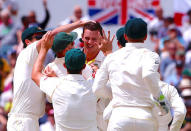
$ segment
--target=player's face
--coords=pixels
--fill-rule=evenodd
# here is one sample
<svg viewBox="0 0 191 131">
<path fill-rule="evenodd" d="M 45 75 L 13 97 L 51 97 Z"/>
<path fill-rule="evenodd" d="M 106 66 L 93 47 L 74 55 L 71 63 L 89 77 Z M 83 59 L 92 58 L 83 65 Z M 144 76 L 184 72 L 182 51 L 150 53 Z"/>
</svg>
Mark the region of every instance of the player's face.
<svg viewBox="0 0 191 131">
<path fill-rule="evenodd" d="M 31 41 L 30 39 L 31 43 L 32 43 L 36 41 L 41 39 L 42 38 L 44 34 L 42 33 L 36 33 L 34 34 L 33 35 Z"/>
<path fill-rule="evenodd" d="M 84 43 L 84 48 L 89 51 L 94 51 L 98 49 L 98 45 L 100 33 L 99 31 L 93 31 L 86 29 L 85 30 L 83 36 L 82 34 L 82 39 Z"/>
</svg>

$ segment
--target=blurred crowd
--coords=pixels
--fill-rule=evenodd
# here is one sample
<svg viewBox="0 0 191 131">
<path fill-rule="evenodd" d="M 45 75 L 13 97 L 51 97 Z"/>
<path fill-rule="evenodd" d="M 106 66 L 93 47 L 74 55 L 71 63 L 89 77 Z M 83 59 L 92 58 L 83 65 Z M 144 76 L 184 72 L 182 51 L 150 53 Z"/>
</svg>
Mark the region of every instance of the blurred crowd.
<svg viewBox="0 0 191 131">
<path fill-rule="evenodd" d="M 177 27 L 174 21 L 173 17 L 163 17 L 163 11 L 161 7 L 157 7 L 155 10 L 156 17 L 148 23 L 149 33 L 149 37 L 153 50 L 157 52 L 160 56 L 161 60 L 160 69 L 161 79 L 166 82 L 170 84 L 175 86 L 184 100 L 185 104 L 187 108 L 187 113 L 185 121 L 182 127 L 182 131 L 186 131 L 191 130 L 191 10 L 188 11 L 186 15 L 187 18 L 181 27 Z M 5 131 L 8 115 L 12 105 L 13 91 L 13 74 L 16 61 L 17 57 L 19 53 L 23 48 L 23 44 L 21 38 L 22 31 L 29 27 L 33 26 L 37 26 L 43 29 L 47 29 L 47 25 L 51 17 L 48 9 L 46 0 L 41 0 L 44 8 L 45 14 L 44 20 L 40 22 L 36 20 L 36 15 L 35 11 L 30 11 L 28 15 L 22 16 L 21 19 L 22 26 L 18 25 L 15 21 L 15 16 L 16 18 L 19 10 L 17 2 L 14 0 L 0 0 L 0 131 Z M 40 126 L 40 131 L 54 131 L 54 118 L 53 109 L 51 104 L 47 102 L 46 107 L 46 114 L 39 120 Z M 62 25 L 74 22 L 80 20 L 85 20 L 90 19 L 86 16 L 83 16 L 82 10 L 80 6 L 76 6 L 74 9 L 73 16 L 69 17 L 57 24 L 58 25 Z M 50 50 L 47 60 L 45 61 L 45 65 L 52 61 L 54 59 L 54 55 Z M 83 43 L 78 39 L 75 44 L 76 48 L 77 47 L 83 48 Z M 82 30 L 77 28 L 76 32 L 81 35 Z"/>
</svg>

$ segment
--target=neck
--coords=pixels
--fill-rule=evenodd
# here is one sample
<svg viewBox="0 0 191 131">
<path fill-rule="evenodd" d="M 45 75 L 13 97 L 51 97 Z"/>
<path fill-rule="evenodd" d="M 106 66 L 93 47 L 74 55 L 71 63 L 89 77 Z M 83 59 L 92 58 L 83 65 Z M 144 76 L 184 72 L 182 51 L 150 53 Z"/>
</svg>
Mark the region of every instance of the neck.
<svg viewBox="0 0 191 131">
<path fill-rule="evenodd" d="M 127 41 L 130 43 L 144 43 L 144 40 L 130 40 L 132 41 Z"/>
<path fill-rule="evenodd" d="M 99 52 L 99 49 L 94 51 L 95 52 L 91 52 L 84 48 L 84 52 L 86 56 L 86 60 L 89 61 L 93 60 L 94 59 L 95 59 Z"/>
</svg>

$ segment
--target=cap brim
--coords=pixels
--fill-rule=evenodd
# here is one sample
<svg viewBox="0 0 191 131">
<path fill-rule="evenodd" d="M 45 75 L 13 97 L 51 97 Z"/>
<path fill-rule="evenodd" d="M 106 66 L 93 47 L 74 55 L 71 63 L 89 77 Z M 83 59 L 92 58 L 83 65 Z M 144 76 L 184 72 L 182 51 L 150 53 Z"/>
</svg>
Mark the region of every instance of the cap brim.
<svg viewBox="0 0 191 131">
<path fill-rule="evenodd" d="M 40 30 L 38 31 L 37 32 L 37 33 L 41 33 L 46 34 L 47 32 L 48 31 Z"/>
<path fill-rule="evenodd" d="M 73 41 L 76 40 L 78 36 L 79 35 L 75 32 L 71 32 L 70 34 L 73 38 L 72 42 Z"/>
</svg>

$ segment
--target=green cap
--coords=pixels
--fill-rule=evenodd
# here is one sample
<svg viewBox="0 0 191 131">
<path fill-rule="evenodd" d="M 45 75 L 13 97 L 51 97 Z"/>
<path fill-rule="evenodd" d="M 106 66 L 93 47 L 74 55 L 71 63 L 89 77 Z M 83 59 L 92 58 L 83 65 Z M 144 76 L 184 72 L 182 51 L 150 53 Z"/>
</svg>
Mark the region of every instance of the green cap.
<svg viewBox="0 0 191 131">
<path fill-rule="evenodd" d="M 187 68 L 185 68 L 182 73 L 184 77 L 185 76 L 191 77 L 191 69 Z"/>
<path fill-rule="evenodd" d="M 124 37 L 124 32 L 125 34 L 124 30 L 124 27 L 120 27 L 122 28 L 118 29 L 116 33 L 117 39 L 119 42 L 121 46 L 125 47 L 126 41 Z"/>
<path fill-rule="evenodd" d="M 71 32 L 70 34 L 63 32 L 61 32 L 57 34 L 54 38 L 52 49 L 55 53 L 63 50 L 72 42 L 78 37 L 76 36 L 78 36 L 76 32 Z"/>
<path fill-rule="evenodd" d="M 147 23 L 140 18 L 136 18 L 128 20 L 125 26 L 125 32 L 128 37 L 133 39 L 137 39 L 144 38 L 147 34 Z"/>
<path fill-rule="evenodd" d="M 37 33 L 41 33 L 45 34 L 47 31 L 42 30 L 40 27 L 32 27 L 25 29 L 23 32 L 21 38 L 22 36 L 22 42 L 26 44 L 25 42 L 25 38 L 26 39 L 30 37 L 34 34 Z"/>
<path fill-rule="evenodd" d="M 67 68 L 67 69 L 72 70 L 81 70 L 83 67 L 85 63 L 86 57 L 84 53 L 79 49 L 74 49 L 76 48 L 72 49 L 66 52 L 65 59 L 65 64 Z"/>
</svg>

